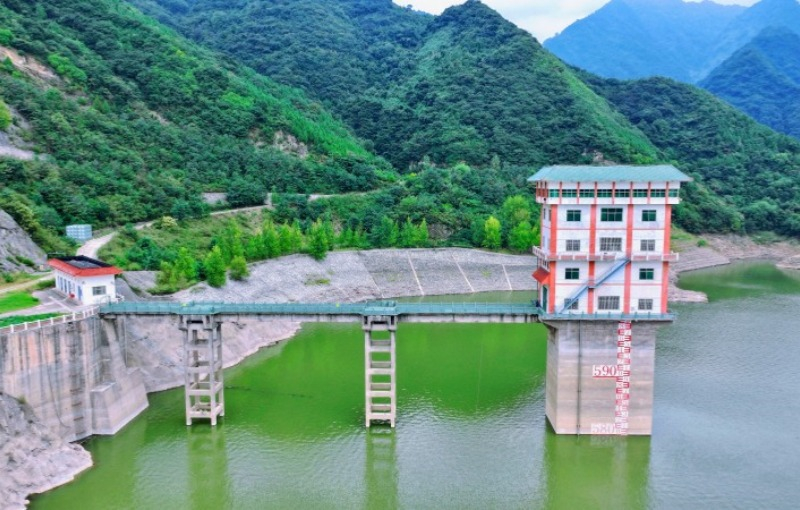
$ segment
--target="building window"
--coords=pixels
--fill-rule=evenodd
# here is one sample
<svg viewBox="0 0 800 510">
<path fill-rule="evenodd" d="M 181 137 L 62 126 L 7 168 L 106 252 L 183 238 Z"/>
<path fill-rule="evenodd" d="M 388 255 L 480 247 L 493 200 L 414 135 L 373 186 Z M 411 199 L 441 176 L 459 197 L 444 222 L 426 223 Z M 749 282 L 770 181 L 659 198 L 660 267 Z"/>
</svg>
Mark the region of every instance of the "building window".
<svg viewBox="0 0 800 510">
<path fill-rule="evenodd" d="M 642 213 L 642 221 L 645 222 L 652 222 L 656 221 L 657 215 L 657 211 L 655 210 L 643 210 Z"/>
<path fill-rule="evenodd" d="M 598 310 L 619 310 L 620 306 L 620 296 L 600 296 L 598 299 Z"/>
<path fill-rule="evenodd" d="M 618 198 L 629 198 L 630 196 L 630 190 L 628 189 L 619 189 L 615 190 L 615 197 Z"/>
<path fill-rule="evenodd" d="M 579 240 L 567 240 L 566 243 L 566 251 L 571 252 L 579 252 L 581 249 L 581 241 Z"/>
<path fill-rule="evenodd" d="M 654 269 L 650 268 L 641 268 L 639 271 L 639 279 L 642 280 L 654 280 Z"/>
<path fill-rule="evenodd" d="M 564 301 L 565 310 L 578 310 L 579 302 L 578 298 L 571 303 L 570 304 L 571 299 L 567 297 Z"/>
<path fill-rule="evenodd" d="M 638 302 L 638 310 L 643 311 L 649 311 L 653 310 L 653 299 L 639 299 Z"/>
<path fill-rule="evenodd" d="M 623 217 L 623 208 L 601 208 L 601 221 L 606 222 L 621 222 Z"/>
<path fill-rule="evenodd" d="M 654 252 L 655 250 L 655 240 L 643 240 L 645 239 L 641 240 L 640 250 L 644 252 Z"/>
<path fill-rule="evenodd" d="M 662 189 L 652 189 L 650 193 L 650 197 L 653 198 L 664 198 L 666 195 L 666 190 Z"/>
<path fill-rule="evenodd" d="M 600 252 L 617 252 L 622 251 L 622 238 L 610 238 L 600 237 Z"/>
<path fill-rule="evenodd" d="M 593 198 L 595 197 L 595 193 L 594 189 L 589 188 L 591 189 L 581 189 L 579 194 L 581 198 Z"/>
<path fill-rule="evenodd" d="M 580 269 L 578 268 L 566 268 L 565 271 L 565 279 L 568 280 L 579 280 L 580 278 Z"/>
<path fill-rule="evenodd" d="M 669 197 L 674 198 L 678 198 L 679 196 L 679 189 L 670 189 L 669 192 Z"/>
<path fill-rule="evenodd" d="M 633 192 L 633 197 L 636 198 L 647 198 L 648 194 L 648 190 L 646 189 L 634 189 Z"/>
<path fill-rule="evenodd" d="M 610 198 L 614 195 L 612 195 L 612 190 L 610 189 L 599 189 L 597 192 L 597 197 L 600 198 Z"/>
<path fill-rule="evenodd" d="M 106 286 L 97 286 L 92 288 L 92 295 L 95 296 L 99 296 L 106 295 Z"/>
<path fill-rule="evenodd" d="M 552 198 L 557 198 L 560 196 L 559 191 L 558 189 L 550 189 L 549 192 L 549 197 Z"/>
<path fill-rule="evenodd" d="M 577 197 L 577 190 L 575 189 L 565 189 L 563 190 L 562 191 L 562 198 L 573 198 Z"/>
<path fill-rule="evenodd" d="M 581 220 L 581 211 L 579 210 L 567 210 L 567 221 L 570 222 L 580 222 Z"/>
</svg>

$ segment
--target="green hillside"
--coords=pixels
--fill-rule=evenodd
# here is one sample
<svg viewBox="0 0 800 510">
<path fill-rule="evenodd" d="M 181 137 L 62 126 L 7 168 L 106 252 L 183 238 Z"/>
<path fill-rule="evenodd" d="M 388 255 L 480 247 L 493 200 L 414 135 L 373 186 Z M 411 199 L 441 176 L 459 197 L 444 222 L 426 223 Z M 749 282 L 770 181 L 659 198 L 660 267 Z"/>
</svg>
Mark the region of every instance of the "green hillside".
<svg viewBox="0 0 800 510">
<path fill-rule="evenodd" d="M 233 2 L 201 0 L 179 4 L 163 0 L 133 0 L 139 6 L 173 24 L 187 36 L 230 54 L 269 76 L 303 87 L 309 94 L 324 101 L 362 137 L 372 141 L 377 152 L 403 170 L 427 157 L 437 164 L 452 164 L 461 160 L 474 165 L 487 165 L 495 155 L 503 162 L 532 166 L 553 162 L 589 162 L 599 153 L 612 160 L 628 162 L 651 162 L 657 155 L 649 142 L 526 33 L 483 4 L 473 0 L 452 8 L 435 18 L 398 7 L 389 0 L 299 0 L 289 3 L 272 0 L 240 0 Z"/>
<path fill-rule="evenodd" d="M 771 28 L 765 30 L 717 68 L 699 85 L 766 125 L 780 132 L 788 134 L 800 139 L 800 35 L 786 28 Z"/>
<path fill-rule="evenodd" d="M 692 231 L 713 230 L 721 231 L 738 230 L 741 226 L 746 231 L 770 230 L 793 236 L 800 236 L 800 142 L 763 126 L 705 91 L 664 78 L 633 81 L 604 80 L 587 76 L 596 89 L 629 118 L 632 123 L 642 130 L 663 153 L 665 158 L 697 178 L 697 183 L 688 187 L 686 198 L 690 206 L 677 209 L 677 219 L 681 225 Z"/>
<path fill-rule="evenodd" d="M 225 191 L 233 185 L 257 190 L 256 199 L 268 190 L 307 192 L 336 192 L 373 189 L 381 183 L 379 176 L 391 173 L 390 166 L 372 154 L 320 105 L 297 90 L 280 85 L 237 64 L 219 58 L 166 29 L 124 2 L 113 0 L 53 0 L 46 2 L 7 0 L 0 5 L 0 45 L 9 56 L 0 68 L 0 96 L 13 119 L 3 127 L 8 136 L 22 140 L 41 156 L 34 161 L 0 158 L 0 202 L 27 202 L 45 226 L 57 228 L 67 222 L 87 222 L 98 226 L 143 220 L 170 213 L 179 218 L 203 214 L 200 191 Z"/>
</svg>

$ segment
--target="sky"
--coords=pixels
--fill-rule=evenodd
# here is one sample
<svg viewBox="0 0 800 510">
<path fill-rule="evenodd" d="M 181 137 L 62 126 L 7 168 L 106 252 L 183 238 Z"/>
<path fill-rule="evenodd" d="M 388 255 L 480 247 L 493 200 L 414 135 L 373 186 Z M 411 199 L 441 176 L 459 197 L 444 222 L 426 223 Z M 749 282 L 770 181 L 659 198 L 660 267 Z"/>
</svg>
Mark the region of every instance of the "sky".
<svg viewBox="0 0 800 510">
<path fill-rule="evenodd" d="M 604 5 L 609 0 L 481 0 L 486 4 L 501 13 L 503 16 L 534 35 L 542 42 L 551 37 L 579 19 L 584 18 Z M 435 14 L 439 14 L 447 7 L 461 3 L 465 0 L 394 0 L 398 5 L 412 5 L 415 9 Z M 725 4 L 752 5 L 759 0 L 714 0 L 716 4 Z"/>
</svg>

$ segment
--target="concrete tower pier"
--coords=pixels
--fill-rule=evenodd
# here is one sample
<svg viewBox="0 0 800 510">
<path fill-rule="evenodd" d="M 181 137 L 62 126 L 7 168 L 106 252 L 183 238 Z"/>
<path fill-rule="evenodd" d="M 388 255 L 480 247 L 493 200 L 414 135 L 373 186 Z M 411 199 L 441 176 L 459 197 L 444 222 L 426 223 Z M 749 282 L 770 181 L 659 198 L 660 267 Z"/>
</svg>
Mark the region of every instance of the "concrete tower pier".
<svg viewBox="0 0 800 510">
<path fill-rule="evenodd" d="M 651 321 L 630 322 L 613 320 L 550 320 L 544 322 L 548 329 L 546 394 L 546 415 L 555 432 L 561 434 L 581 434 L 650 435 L 652 431 L 653 395 L 655 362 L 655 340 L 658 323 Z M 627 336 L 621 325 L 631 325 Z"/>
</svg>

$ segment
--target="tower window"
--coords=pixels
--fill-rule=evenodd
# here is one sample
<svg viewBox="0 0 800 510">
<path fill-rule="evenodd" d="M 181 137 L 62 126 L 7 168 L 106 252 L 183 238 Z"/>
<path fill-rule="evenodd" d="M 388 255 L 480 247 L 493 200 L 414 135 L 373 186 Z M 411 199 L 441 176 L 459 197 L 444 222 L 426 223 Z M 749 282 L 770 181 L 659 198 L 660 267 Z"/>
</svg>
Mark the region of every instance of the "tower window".
<svg viewBox="0 0 800 510">
<path fill-rule="evenodd" d="M 567 210 L 567 221 L 570 222 L 580 222 L 581 220 L 581 210 Z"/>
<path fill-rule="evenodd" d="M 566 243 L 566 251 L 571 252 L 579 252 L 581 249 L 581 241 L 579 240 L 567 240 Z"/>
<path fill-rule="evenodd" d="M 642 280 L 654 280 L 654 269 L 650 268 L 641 268 L 639 271 L 639 279 Z"/>
<path fill-rule="evenodd" d="M 549 197 L 552 198 L 557 198 L 561 195 L 560 194 L 558 189 L 550 189 L 549 192 Z"/>
<path fill-rule="evenodd" d="M 612 190 L 610 189 L 598 189 L 597 193 L 597 197 L 600 198 L 611 198 L 612 196 Z"/>
<path fill-rule="evenodd" d="M 566 268 L 565 271 L 565 279 L 568 280 L 579 280 L 580 278 L 580 269 L 578 268 Z"/>
<path fill-rule="evenodd" d="M 619 310 L 620 306 L 620 296 L 599 296 L 598 299 L 598 310 Z"/>
<path fill-rule="evenodd" d="M 569 305 L 565 310 L 578 310 L 579 302 L 579 300 L 575 300 L 570 305 L 569 302 L 570 302 L 570 298 L 566 298 L 565 300 L 564 298 L 564 306 L 566 307 L 568 303 Z"/>
<path fill-rule="evenodd" d="M 562 198 L 573 198 L 577 197 L 577 190 L 575 189 L 565 189 L 563 190 L 562 191 Z"/>
<path fill-rule="evenodd" d="M 664 198 L 666 195 L 666 190 L 664 189 L 652 189 L 650 193 L 650 197 L 653 198 Z"/>
<path fill-rule="evenodd" d="M 649 311 L 653 310 L 653 299 L 639 299 L 638 302 L 638 310 L 643 311 Z"/>
<path fill-rule="evenodd" d="M 600 252 L 617 252 L 622 251 L 622 238 L 610 238 L 600 237 Z"/>
<path fill-rule="evenodd" d="M 619 189 L 615 190 L 615 197 L 618 198 L 629 198 L 630 196 L 630 190 L 628 189 Z"/>
<path fill-rule="evenodd" d="M 601 208 L 601 221 L 606 222 L 621 222 L 623 217 L 623 208 Z"/>
<path fill-rule="evenodd" d="M 670 189 L 669 192 L 669 197 L 676 198 L 680 197 L 679 196 L 679 189 Z"/>
<path fill-rule="evenodd" d="M 593 198 L 595 197 L 595 193 L 594 189 L 589 188 L 591 189 L 581 189 L 580 192 L 580 197 L 583 198 Z"/>
<path fill-rule="evenodd" d="M 655 240 L 643 240 L 645 239 L 641 240 L 640 250 L 644 252 L 654 252 L 655 250 Z"/>
<path fill-rule="evenodd" d="M 646 189 L 634 189 L 633 192 L 633 197 L 636 198 L 647 198 L 648 194 L 648 190 Z"/>
<path fill-rule="evenodd" d="M 656 221 L 657 215 L 657 211 L 655 210 L 643 210 L 642 213 L 642 221 L 645 222 L 652 222 Z"/>
</svg>

